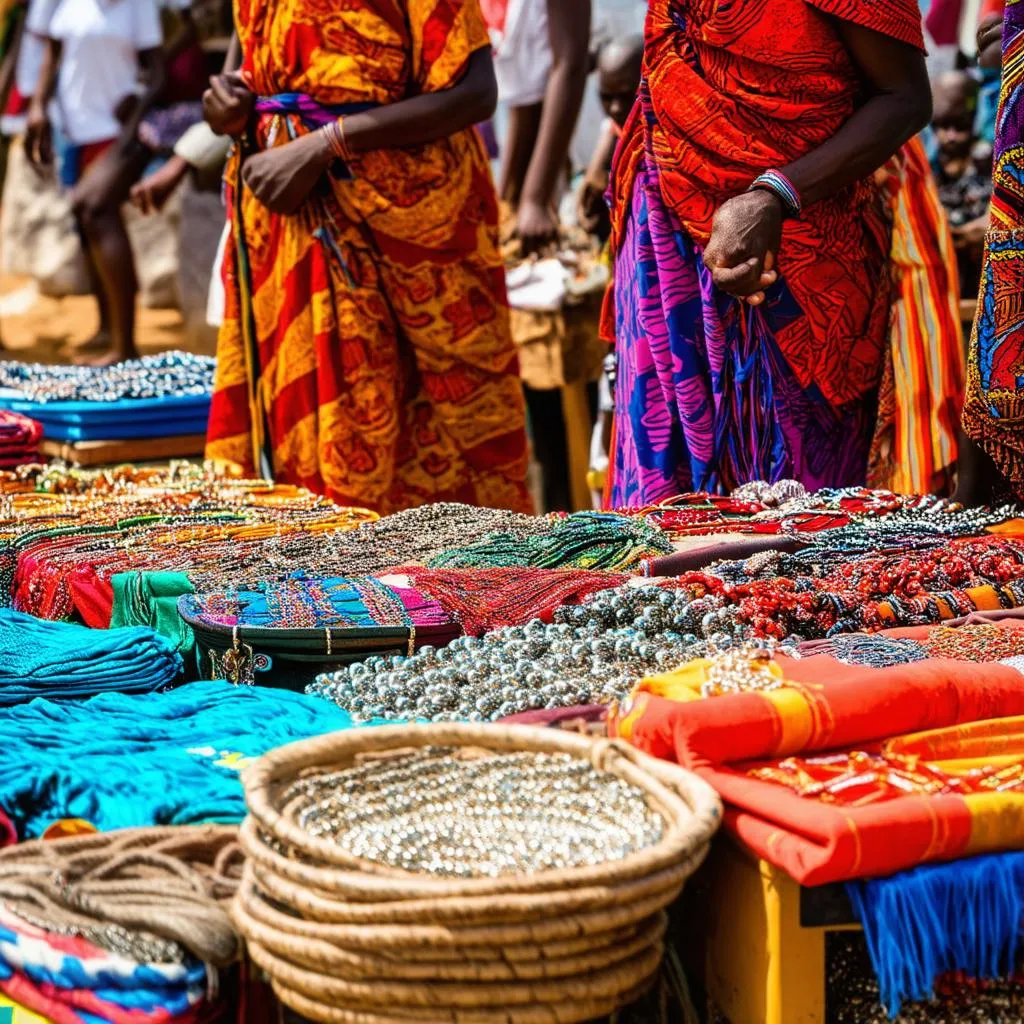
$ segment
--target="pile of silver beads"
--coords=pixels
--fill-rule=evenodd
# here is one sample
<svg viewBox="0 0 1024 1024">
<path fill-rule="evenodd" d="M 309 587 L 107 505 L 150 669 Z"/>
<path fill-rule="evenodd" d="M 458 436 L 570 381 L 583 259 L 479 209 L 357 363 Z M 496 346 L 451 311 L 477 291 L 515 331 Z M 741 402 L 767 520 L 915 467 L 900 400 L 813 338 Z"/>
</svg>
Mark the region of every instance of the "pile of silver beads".
<svg viewBox="0 0 1024 1024">
<path fill-rule="evenodd" d="M 622 859 L 661 840 L 666 822 L 648 803 L 643 792 L 615 775 L 569 755 L 526 752 L 481 754 L 475 757 L 457 756 L 451 748 L 431 747 L 326 773 L 306 776 L 292 785 L 284 796 L 298 825 L 313 836 L 335 842 L 352 856 L 404 870 L 455 878 L 490 877 L 600 864 Z"/>
<path fill-rule="evenodd" d="M 480 638 L 460 637 L 439 651 L 427 646 L 411 657 L 373 657 L 317 679 L 306 691 L 337 703 L 359 723 L 375 720 L 492 721 L 530 710 L 572 707 L 624 698 L 644 676 L 672 670 L 696 657 L 732 648 L 744 640 L 747 629 L 723 597 L 707 596 L 694 600 L 689 590 L 646 585 L 599 592 L 582 605 L 559 608 L 551 625 L 538 620 L 493 631 Z"/>
</svg>

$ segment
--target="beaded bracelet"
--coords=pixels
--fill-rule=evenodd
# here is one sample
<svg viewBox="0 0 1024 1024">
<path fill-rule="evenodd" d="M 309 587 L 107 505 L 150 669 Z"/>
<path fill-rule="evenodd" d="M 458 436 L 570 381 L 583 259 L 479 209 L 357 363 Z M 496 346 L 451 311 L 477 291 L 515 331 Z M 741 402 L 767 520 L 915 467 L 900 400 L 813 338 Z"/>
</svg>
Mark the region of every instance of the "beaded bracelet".
<svg viewBox="0 0 1024 1024">
<path fill-rule="evenodd" d="M 333 155 L 346 163 L 350 163 L 352 154 L 349 149 L 345 135 L 343 119 L 339 118 L 326 125 L 321 129 L 325 135 Z"/>
<path fill-rule="evenodd" d="M 801 217 L 802 209 L 802 201 L 799 193 L 789 178 L 777 169 L 770 169 L 756 178 L 749 187 L 748 191 L 761 190 L 769 191 L 781 201 L 786 215 L 795 218 Z"/>
</svg>

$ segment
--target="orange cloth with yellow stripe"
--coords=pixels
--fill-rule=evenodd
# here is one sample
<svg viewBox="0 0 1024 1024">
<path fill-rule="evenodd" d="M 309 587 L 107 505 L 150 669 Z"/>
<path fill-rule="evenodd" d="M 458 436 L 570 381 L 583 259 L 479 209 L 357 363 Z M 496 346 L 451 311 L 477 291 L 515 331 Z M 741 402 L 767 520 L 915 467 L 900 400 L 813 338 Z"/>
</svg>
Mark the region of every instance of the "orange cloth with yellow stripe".
<svg viewBox="0 0 1024 1024">
<path fill-rule="evenodd" d="M 740 693 L 706 699 L 699 697 L 703 670 L 699 664 L 639 684 L 631 698 L 610 717 L 610 731 L 652 755 L 677 762 L 703 775 L 719 792 L 726 804 L 725 822 L 753 851 L 807 885 L 888 874 L 925 862 L 1024 847 L 1024 793 L 911 794 L 859 807 L 804 797 L 785 786 L 750 776 L 750 771 L 790 757 L 837 751 L 917 755 L 948 772 L 965 771 L 977 764 L 1024 762 L 1024 676 L 1011 666 L 932 659 L 883 669 L 844 664 L 829 654 L 796 659 L 779 656 L 774 660 L 786 685 L 778 690 Z M 934 626 L 888 631 L 884 637 L 923 639 Z M 1000 628 L 1021 630 L 1020 622 L 1000 624 Z"/>
</svg>

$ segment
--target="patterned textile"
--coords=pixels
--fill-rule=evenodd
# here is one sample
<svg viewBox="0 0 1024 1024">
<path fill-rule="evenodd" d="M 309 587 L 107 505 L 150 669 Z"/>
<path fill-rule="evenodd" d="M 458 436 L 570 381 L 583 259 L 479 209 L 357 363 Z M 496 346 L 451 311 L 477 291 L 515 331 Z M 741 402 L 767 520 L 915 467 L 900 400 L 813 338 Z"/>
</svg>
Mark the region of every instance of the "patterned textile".
<svg viewBox="0 0 1024 1024">
<path fill-rule="evenodd" d="M 753 310 L 717 292 L 701 269 L 702 246 L 708 241 L 714 209 L 767 169 L 785 165 L 829 140 L 856 109 L 859 78 L 827 13 L 861 24 L 915 46 L 923 45 L 920 14 L 915 0 L 747 0 L 726 4 L 697 0 L 652 0 L 647 18 L 644 83 L 618 151 L 612 186 L 616 282 L 606 307 L 605 336 L 617 342 L 620 366 L 616 412 L 616 443 L 624 449 L 612 469 L 611 504 L 638 505 L 689 489 L 725 489 L 752 478 L 797 477 L 812 487 L 863 482 L 889 318 L 890 233 L 880 189 L 873 180 L 861 182 L 786 224 L 779 259 L 780 281 L 770 290 L 766 306 Z"/>
<path fill-rule="evenodd" d="M 1024 1 L 1007 0 L 1004 16 L 1001 99 L 996 129 L 994 184 L 990 230 L 987 234 L 978 309 L 970 344 L 967 387 L 963 416 L 964 430 L 986 451 L 1017 493 L 1024 496 L 1024 306 L 1020 300 L 1024 290 L 1024 86 Z"/>
<path fill-rule="evenodd" d="M 816 755 L 866 751 L 952 775 L 974 768 L 1012 770 L 1018 786 L 1024 757 L 1024 693 L 1019 672 L 1004 664 L 978 663 L 965 673 L 963 664 L 940 657 L 882 668 L 847 664 L 826 653 L 794 659 L 776 655 L 773 668 L 783 684 L 776 689 L 701 699 L 697 665 L 643 683 L 610 720 L 610 731 L 649 754 L 677 762 L 700 773 L 726 801 L 725 822 L 749 847 L 805 885 L 884 875 L 927 862 L 1024 847 L 1024 798 L 1019 791 L 1000 793 L 994 786 L 952 786 L 932 793 L 914 785 L 892 786 L 878 800 L 869 777 L 853 779 L 866 795 L 859 801 L 848 791 L 827 802 L 761 776 L 765 769 L 782 777 Z M 931 629 L 917 626 L 884 634 L 891 640 L 909 639 L 927 643 Z M 840 758 L 825 755 L 817 762 L 829 771 Z M 1004 626 L 1019 631 L 1020 622 Z"/>
<path fill-rule="evenodd" d="M 41 461 L 38 446 L 43 434 L 43 428 L 38 422 L 18 413 L 0 409 L 0 469 L 11 469 L 24 464 Z"/>
<path fill-rule="evenodd" d="M 81 1020 L 88 1021 L 93 1015 L 116 1024 L 175 1024 L 190 1018 L 206 999 L 208 978 L 205 965 L 191 958 L 184 964 L 140 963 L 103 950 L 85 939 L 47 932 L 6 911 L 0 911 L 0 987 L 11 988 L 23 994 L 31 988 L 46 995 L 51 1009 L 58 1007 L 70 1016 L 84 1010 Z"/>
<path fill-rule="evenodd" d="M 198 102 L 182 102 L 168 106 L 156 108 L 144 116 L 138 130 L 138 138 L 141 143 L 156 153 L 169 154 L 188 129 L 203 120 L 202 104 Z"/>
<path fill-rule="evenodd" d="M 250 588 L 233 588 L 227 592 L 183 596 L 179 604 L 180 612 L 190 620 L 197 619 L 212 625 L 288 629 L 361 628 L 448 625 L 452 620 L 440 603 L 415 588 L 387 584 L 374 578 L 319 578 L 297 573 L 283 582 L 254 585 Z"/>
<path fill-rule="evenodd" d="M 948 221 L 941 205 L 922 139 L 916 138 L 905 146 L 891 187 L 895 189 L 892 261 L 897 280 L 898 296 L 892 312 L 890 339 L 892 370 L 884 376 L 872 462 L 872 485 L 900 493 L 921 494 L 943 491 L 957 456 L 958 402 L 964 386 L 964 356 L 959 314 L 959 286 L 956 257 Z M 883 410 L 891 401 L 892 415 L 883 420 Z"/>
<path fill-rule="evenodd" d="M 527 511 L 525 409 L 509 327 L 503 267 L 497 237 L 497 203 L 480 134 L 472 128 L 430 145 L 360 154 L 352 161 L 351 176 L 336 169 L 294 217 L 272 215 L 248 191 L 236 189 L 238 158 L 228 168 L 229 196 L 236 222 L 225 259 L 226 311 L 219 342 L 217 382 L 208 437 L 208 456 L 255 470 L 269 449 L 276 475 L 347 503 L 352 498 L 383 513 L 439 499 Z M 415 93 L 445 90 L 456 82 L 473 52 L 489 43 L 477 0 L 356 0 L 340 5 L 308 0 L 238 0 L 236 18 L 248 72 L 260 97 L 302 94 L 317 108 L 349 109 L 395 102 Z M 252 141 L 263 150 L 310 130 L 302 109 L 292 113 L 260 114 Z"/>
</svg>

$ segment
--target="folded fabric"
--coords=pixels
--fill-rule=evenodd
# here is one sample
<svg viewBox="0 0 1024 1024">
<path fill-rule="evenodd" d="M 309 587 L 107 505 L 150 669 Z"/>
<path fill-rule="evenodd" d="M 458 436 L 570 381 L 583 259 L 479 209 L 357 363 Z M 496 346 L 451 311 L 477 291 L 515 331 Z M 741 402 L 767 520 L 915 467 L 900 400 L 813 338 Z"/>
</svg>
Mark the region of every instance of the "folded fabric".
<svg viewBox="0 0 1024 1024">
<path fill-rule="evenodd" d="M 694 663 L 681 672 L 647 681 L 610 717 L 609 730 L 650 754 L 675 761 L 704 775 L 726 801 L 725 823 L 759 855 L 808 885 L 893 873 L 927 862 L 1024 847 L 1024 791 L 1012 792 L 1024 768 L 1024 719 L 1024 685 L 1020 672 L 1006 664 L 972 664 L 968 673 L 961 662 L 935 657 L 877 668 L 867 664 L 848 664 L 831 653 L 795 659 L 775 656 L 772 668 L 759 674 L 760 689 L 701 699 L 708 668 Z M 904 796 L 888 785 L 875 785 L 871 757 L 910 764 L 939 762 L 924 780 L 909 772 Z M 865 758 L 861 777 L 854 771 L 842 777 L 843 786 L 862 786 L 853 799 L 826 794 L 815 776 L 858 765 L 857 757 Z M 890 631 L 881 640 L 929 642 L 933 626 Z M 1013 787 L 992 776 L 957 778 L 961 773 L 990 764 L 1014 775 Z M 812 765 L 800 760 L 827 752 Z M 999 627 L 1019 630 L 1020 624 L 1006 623 Z M 781 784 L 799 777 L 800 786 Z"/>
<path fill-rule="evenodd" d="M 106 692 L 150 693 L 170 685 L 182 672 L 183 662 L 169 642 L 150 628 L 95 630 L 68 623 L 46 621 L 8 609 L 0 609 L 0 706 L 10 706 L 41 697 L 54 700 L 87 697 Z"/>
<path fill-rule="evenodd" d="M 48 932 L 19 918 L 14 914 L 0 908 L 0 973 L 6 973 L 5 968 L 23 975 L 35 985 L 50 985 L 55 989 L 90 991 L 103 1000 L 128 1010 L 151 1012 L 163 1010 L 171 1017 L 190 1010 L 205 998 L 208 981 L 206 966 L 191 957 L 182 963 L 140 963 L 100 948 L 84 938 Z"/>
<path fill-rule="evenodd" d="M 178 612 L 179 597 L 194 593 L 194 588 L 187 575 L 179 572 L 161 571 L 115 573 L 111 578 L 113 601 L 110 622 L 111 628 L 145 625 L 154 629 L 171 642 L 175 649 L 185 658 L 195 650 L 195 638 L 193 631 L 181 618 Z"/>
<path fill-rule="evenodd" d="M 856 914 L 863 927 L 873 965 L 878 978 L 881 1000 L 891 1016 L 896 1016 L 903 1001 L 932 999 L 936 982 L 944 975 L 956 973 L 971 979 L 983 980 L 1006 977 L 1015 970 L 1024 924 L 1024 853 L 1006 853 L 975 857 L 944 864 L 929 864 L 885 878 L 847 883 L 847 889 Z"/>
<path fill-rule="evenodd" d="M 37 985 L 19 973 L 11 972 L 7 977 L 0 976 L 0 992 L 24 1008 L 41 1015 L 50 1024 L 202 1024 L 209 1020 L 208 1006 L 204 1003 L 181 1014 L 173 1015 L 161 1011 L 154 1014 L 137 1011 L 126 1011 L 98 999 L 90 993 L 73 990 L 67 993 L 46 984 Z"/>
<path fill-rule="evenodd" d="M 164 693 L 132 698 L 109 692 L 80 703 L 37 701 L 0 712 L 0 809 L 11 819 L 21 839 L 38 838 L 56 820 L 83 819 L 102 831 L 135 826 L 241 822 L 246 811 L 238 773 L 253 759 L 287 742 L 351 727 L 351 719 L 343 710 L 319 699 L 283 691 L 233 686 L 225 682 L 201 682 Z"/>
</svg>

